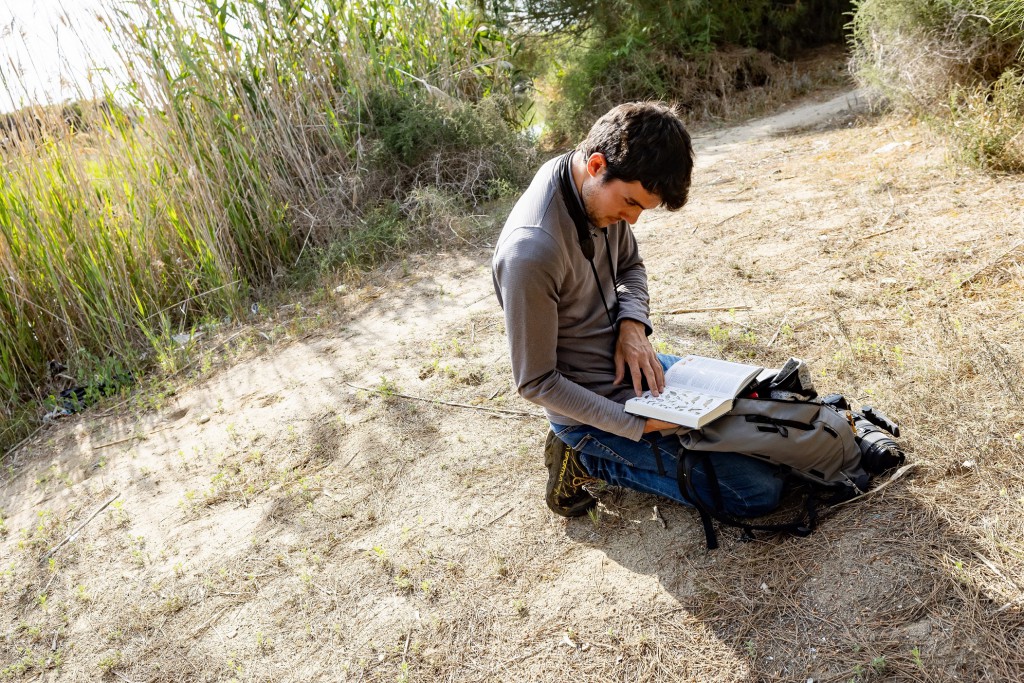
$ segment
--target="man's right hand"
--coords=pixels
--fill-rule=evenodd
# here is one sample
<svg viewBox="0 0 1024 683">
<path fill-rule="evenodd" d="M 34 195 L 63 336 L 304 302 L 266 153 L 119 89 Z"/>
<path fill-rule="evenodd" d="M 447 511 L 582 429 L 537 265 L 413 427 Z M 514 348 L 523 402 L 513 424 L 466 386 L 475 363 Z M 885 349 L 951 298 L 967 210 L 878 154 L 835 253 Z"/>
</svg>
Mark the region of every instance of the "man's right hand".
<svg viewBox="0 0 1024 683">
<path fill-rule="evenodd" d="M 681 425 L 651 418 L 647 418 L 643 433 L 647 433 L 669 429 L 679 429 Z"/>
</svg>

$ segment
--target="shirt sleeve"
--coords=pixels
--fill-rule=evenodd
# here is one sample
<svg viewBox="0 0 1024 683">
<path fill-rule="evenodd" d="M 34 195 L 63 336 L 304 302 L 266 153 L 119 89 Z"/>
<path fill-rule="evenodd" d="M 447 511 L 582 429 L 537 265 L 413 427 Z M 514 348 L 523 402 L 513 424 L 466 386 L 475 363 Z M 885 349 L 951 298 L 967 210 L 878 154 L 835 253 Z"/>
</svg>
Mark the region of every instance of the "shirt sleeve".
<svg viewBox="0 0 1024 683">
<path fill-rule="evenodd" d="M 622 405 L 604 397 L 568 379 L 558 371 L 557 355 L 558 343 L 558 287 L 564 265 L 560 251 L 549 235 L 537 230 L 526 239 L 509 240 L 494 260 L 494 276 L 505 318 L 513 376 L 519 394 L 524 398 L 553 412 L 597 428 L 634 440 L 641 438 L 646 420 L 624 412 Z"/>
</svg>

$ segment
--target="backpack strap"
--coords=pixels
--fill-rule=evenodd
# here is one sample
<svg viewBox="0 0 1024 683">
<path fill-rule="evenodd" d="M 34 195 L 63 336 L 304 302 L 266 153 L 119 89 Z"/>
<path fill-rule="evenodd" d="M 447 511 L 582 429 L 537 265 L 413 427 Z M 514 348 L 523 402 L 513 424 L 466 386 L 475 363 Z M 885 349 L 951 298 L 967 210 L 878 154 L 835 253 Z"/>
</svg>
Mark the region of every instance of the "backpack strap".
<svg viewBox="0 0 1024 683">
<path fill-rule="evenodd" d="M 713 482 L 712 495 L 718 508 L 722 508 L 720 490 L 706 453 L 696 453 L 681 447 L 677 460 L 677 481 L 682 497 L 693 505 L 700 515 L 705 535 L 707 550 L 713 550 L 718 548 L 717 536 L 712 521 L 713 516 L 696 491 L 692 479 L 692 470 L 696 460 L 700 458 L 703 462 L 706 473 L 710 472 L 709 479 Z"/>
<path fill-rule="evenodd" d="M 658 446 L 655 438 L 650 440 L 643 440 L 651 446 L 659 476 L 664 477 L 668 475 L 664 466 L 661 454 L 661 450 Z"/>
<path fill-rule="evenodd" d="M 718 479 L 709 451 L 693 451 L 681 446 L 677 462 L 677 481 L 682 497 L 693 505 L 700 516 L 705 535 L 708 550 L 715 550 L 718 546 L 717 536 L 713 524 L 714 520 L 726 525 L 742 529 L 741 540 L 756 540 L 755 531 L 774 533 L 784 532 L 803 537 L 807 536 L 816 528 L 819 515 L 818 510 L 821 500 L 813 493 L 809 493 L 804 502 L 804 509 L 796 518 L 789 522 L 770 524 L 757 524 L 738 519 L 725 511 Z M 693 467 L 700 465 L 708 482 L 708 491 L 712 500 L 710 505 L 699 495 L 693 482 Z"/>
</svg>

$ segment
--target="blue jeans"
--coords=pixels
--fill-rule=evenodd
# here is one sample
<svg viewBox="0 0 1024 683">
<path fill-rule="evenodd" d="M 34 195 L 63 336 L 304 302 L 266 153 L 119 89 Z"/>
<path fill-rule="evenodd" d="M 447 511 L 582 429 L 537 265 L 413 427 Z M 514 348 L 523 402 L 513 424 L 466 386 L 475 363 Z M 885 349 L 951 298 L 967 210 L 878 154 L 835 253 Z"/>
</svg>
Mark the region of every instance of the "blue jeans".
<svg viewBox="0 0 1024 683">
<path fill-rule="evenodd" d="M 679 443 L 676 434 L 663 435 L 658 432 L 647 434 L 638 442 L 588 426 L 563 426 L 552 423 L 551 427 L 557 437 L 580 453 L 581 462 L 590 475 L 609 484 L 665 497 L 685 505 L 692 505 L 682 497 L 676 478 Z M 732 453 L 711 454 L 725 512 L 742 517 L 756 516 L 770 512 L 778 506 L 784 483 L 772 466 L 749 457 Z M 692 471 L 693 484 L 701 499 L 710 503 L 709 481 L 698 464 Z M 658 353 L 659 359 L 666 370 L 681 358 Z M 654 447 L 658 449 L 663 470 L 659 469 Z"/>
</svg>

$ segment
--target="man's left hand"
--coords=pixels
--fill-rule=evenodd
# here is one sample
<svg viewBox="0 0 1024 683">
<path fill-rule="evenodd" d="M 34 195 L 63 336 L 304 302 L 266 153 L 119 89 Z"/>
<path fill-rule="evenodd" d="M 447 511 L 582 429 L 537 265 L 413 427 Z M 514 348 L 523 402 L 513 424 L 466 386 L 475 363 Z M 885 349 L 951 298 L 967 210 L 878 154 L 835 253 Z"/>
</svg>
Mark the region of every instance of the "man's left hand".
<svg viewBox="0 0 1024 683">
<path fill-rule="evenodd" d="M 664 371 L 646 335 L 646 326 L 638 321 L 626 319 L 620 322 L 614 359 L 616 373 L 614 382 L 618 384 L 623 382 L 625 375 L 625 368 L 629 368 L 634 390 L 638 397 L 642 394 L 642 376 L 646 378 L 652 394 L 657 397 L 664 388 Z"/>
</svg>

